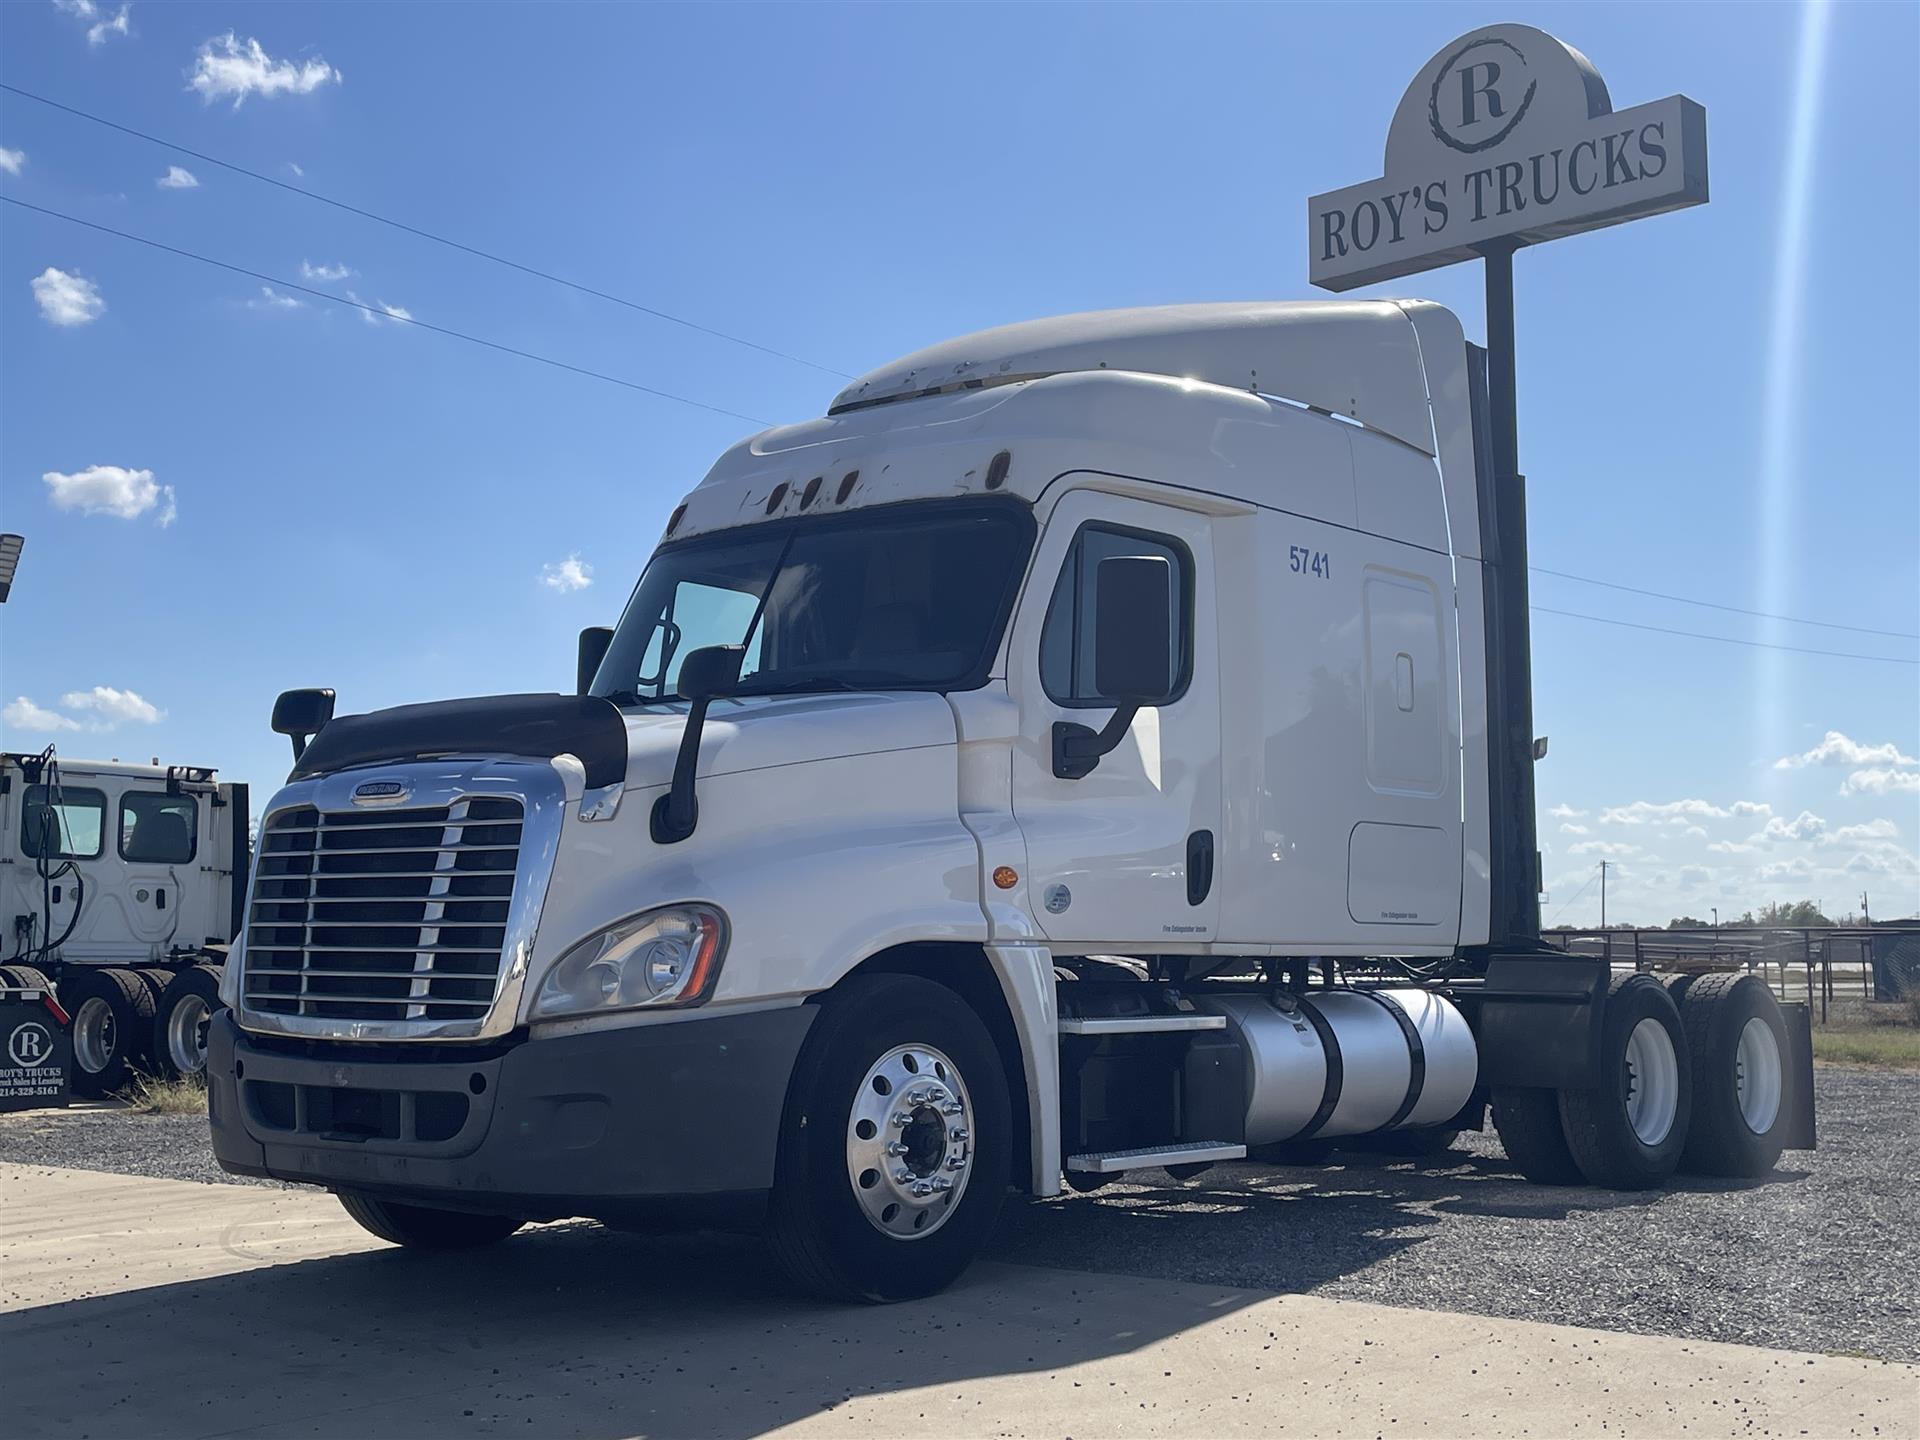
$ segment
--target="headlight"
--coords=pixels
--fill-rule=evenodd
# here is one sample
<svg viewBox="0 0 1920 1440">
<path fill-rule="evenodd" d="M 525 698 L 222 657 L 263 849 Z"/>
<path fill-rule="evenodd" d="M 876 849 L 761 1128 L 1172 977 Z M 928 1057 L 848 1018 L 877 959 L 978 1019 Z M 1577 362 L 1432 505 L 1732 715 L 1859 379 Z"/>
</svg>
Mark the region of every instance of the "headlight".
<svg viewBox="0 0 1920 1440">
<path fill-rule="evenodd" d="M 701 1004 L 711 992 L 725 951 L 725 919 L 719 910 L 705 905 L 682 905 L 650 911 L 610 925 L 569 949 L 543 979 L 531 1014 L 537 1019 L 644 1008 Z"/>
</svg>

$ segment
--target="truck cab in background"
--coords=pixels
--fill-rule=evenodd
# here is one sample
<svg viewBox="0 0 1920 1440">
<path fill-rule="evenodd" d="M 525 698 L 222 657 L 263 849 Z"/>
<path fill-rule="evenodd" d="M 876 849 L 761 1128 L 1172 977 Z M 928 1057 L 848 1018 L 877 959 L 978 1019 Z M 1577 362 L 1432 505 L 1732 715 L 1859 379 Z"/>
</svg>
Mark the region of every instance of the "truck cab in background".
<svg viewBox="0 0 1920 1440">
<path fill-rule="evenodd" d="M 583 633 L 576 696 L 503 696 L 336 717 L 308 691 L 281 697 L 296 767 L 264 814 L 246 928 L 209 1041 L 214 1148 L 228 1170 L 327 1186 L 370 1231 L 406 1245 L 474 1245 L 530 1220 L 586 1215 L 619 1225 L 757 1224 L 801 1283 L 836 1296 L 899 1300 L 951 1281 L 986 1236 L 1008 1188 L 1045 1196 L 1152 1165 L 1184 1177 L 1221 1161 L 1291 1157 L 1328 1140 L 1439 1147 L 1492 1112 L 1516 1165 L 1537 1180 L 1649 1187 L 1680 1167 L 1757 1174 L 1811 1135 L 1810 1079 L 1794 1027 L 1758 981 L 1672 986 L 1550 950 L 1501 922 L 1494 897 L 1537 886 L 1530 825 L 1504 825 L 1494 773 L 1531 741 L 1489 720 L 1502 671 L 1488 583 L 1499 558 L 1485 450 L 1482 361 L 1449 311 L 1421 301 L 1176 306 L 1039 320 L 935 346 L 850 384 L 823 416 L 738 443 L 678 507 L 617 628 Z"/>
<path fill-rule="evenodd" d="M 74 1091 L 96 1099 L 119 1089 L 135 1069 L 174 1077 L 203 1069 L 207 1024 L 218 1003 L 218 971 L 243 913 L 249 852 L 248 787 L 218 782 L 212 768 L 62 759 L 51 752 L 0 754 L 0 923 L 6 925 L 3 974 L 11 984 L 50 985 L 72 1022 Z"/>
</svg>

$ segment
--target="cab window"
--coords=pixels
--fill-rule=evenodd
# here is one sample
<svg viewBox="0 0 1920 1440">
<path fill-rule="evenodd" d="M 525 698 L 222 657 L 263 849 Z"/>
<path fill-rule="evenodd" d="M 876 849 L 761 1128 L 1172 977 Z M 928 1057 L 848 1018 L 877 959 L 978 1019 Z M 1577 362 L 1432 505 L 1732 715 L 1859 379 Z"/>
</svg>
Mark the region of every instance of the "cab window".
<svg viewBox="0 0 1920 1440">
<path fill-rule="evenodd" d="M 21 852 L 30 858 L 67 859 L 92 859 L 102 855 L 107 803 L 104 792 L 92 788 L 63 785 L 50 797 L 48 786 L 39 783 L 25 788 L 21 840 Z"/>
<path fill-rule="evenodd" d="M 155 864 L 184 864 L 194 859 L 197 849 L 197 803 L 192 796 L 152 792 L 129 792 L 121 799 L 119 855 L 129 862 Z"/>
<path fill-rule="evenodd" d="M 1042 631 L 1040 647 L 1040 670 L 1044 691 L 1053 702 L 1064 707 L 1105 707 L 1113 702 L 1100 694 L 1094 680 L 1096 581 L 1099 564 L 1109 557 L 1150 556 L 1168 561 L 1174 579 L 1170 639 L 1171 649 L 1169 673 L 1175 677 L 1174 699 L 1185 692 L 1189 679 L 1193 615 L 1193 572 L 1190 554 L 1182 543 L 1170 537 L 1089 522 L 1078 531 L 1056 583 Z"/>
</svg>

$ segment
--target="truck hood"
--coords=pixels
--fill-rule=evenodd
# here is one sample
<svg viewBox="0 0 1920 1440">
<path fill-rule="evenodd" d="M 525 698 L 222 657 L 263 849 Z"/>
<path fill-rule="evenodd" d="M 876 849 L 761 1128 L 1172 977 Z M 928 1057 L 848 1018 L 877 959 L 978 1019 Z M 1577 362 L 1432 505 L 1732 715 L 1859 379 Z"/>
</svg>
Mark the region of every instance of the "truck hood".
<svg viewBox="0 0 1920 1440">
<path fill-rule="evenodd" d="M 703 728 L 697 776 L 725 775 L 855 755 L 956 744 L 954 713 L 942 694 L 923 692 L 884 692 L 752 697 L 712 702 Z M 634 789 L 669 785 L 687 717 L 686 703 L 629 710 L 623 712 L 628 736 L 627 786 Z"/>
</svg>

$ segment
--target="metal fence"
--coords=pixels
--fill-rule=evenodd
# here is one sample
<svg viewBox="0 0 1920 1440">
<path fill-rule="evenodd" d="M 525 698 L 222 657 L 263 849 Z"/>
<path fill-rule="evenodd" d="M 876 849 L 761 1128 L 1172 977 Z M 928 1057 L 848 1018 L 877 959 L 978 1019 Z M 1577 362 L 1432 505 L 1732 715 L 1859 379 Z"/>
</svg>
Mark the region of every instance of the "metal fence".
<svg viewBox="0 0 1920 1440">
<path fill-rule="evenodd" d="M 1861 926 L 1666 929 L 1625 927 L 1602 929 L 1556 928 L 1543 933 L 1548 943 L 1571 953 L 1605 958 L 1611 964 L 1667 973 L 1690 973 L 1742 969 L 1761 975 L 1783 999 L 1804 999 L 1824 1024 L 1835 1001 L 1856 998 L 1865 1004 L 1920 998 L 1920 921 L 1900 921 Z"/>
</svg>

